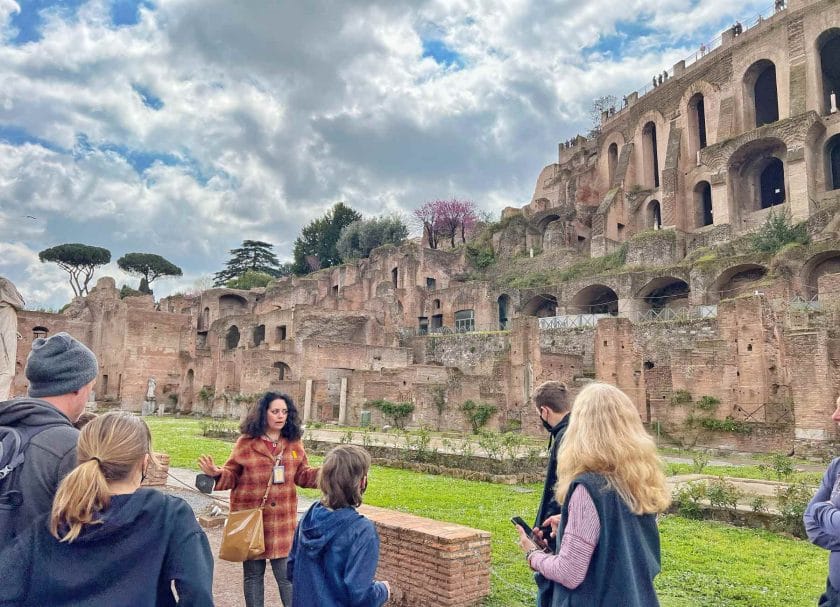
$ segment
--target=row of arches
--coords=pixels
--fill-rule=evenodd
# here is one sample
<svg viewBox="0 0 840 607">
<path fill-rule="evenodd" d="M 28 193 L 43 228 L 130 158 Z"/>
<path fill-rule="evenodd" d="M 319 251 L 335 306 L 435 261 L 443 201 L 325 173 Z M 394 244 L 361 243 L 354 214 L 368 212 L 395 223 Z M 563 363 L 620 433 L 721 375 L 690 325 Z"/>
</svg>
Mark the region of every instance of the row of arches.
<svg viewBox="0 0 840 607">
<path fill-rule="evenodd" d="M 758 264 L 742 264 L 723 270 L 707 289 L 706 303 L 714 303 L 756 290 L 756 284 L 767 276 L 768 267 Z M 664 276 L 652 280 L 638 290 L 631 298 L 644 304 L 637 309 L 657 311 L 667 307 L 674 308 L 689 306 L 690 287 L 685 280 L 672 276 Z M 619 296 L 613 288 L 603 284 L 593 284 L 579 290 L 571 299 L 566 307 L 566 314 L 603 314 L 618 315 Z M 831 250 L 816 255 L 806 262 L 800 271 L 801 295 L 810 300 L 819 299 L 819 280 L 827 274 L 840 274 L 840 250 Z M 558 301 L 555 295 L 547 293 L 532 296 L 522 307 L 521 314 L 529 316 L 548 317 L 557 315 Z M 506 306 L 510 304 L 507 294 L 499 298 L 501 311 L 503 298 Z"/>
<path fill-rule="evenodd" d="M 744 73 L 742 80 L 743 112 L 743 128 L 747 130 L 776 122 L 780 119 L 779 97 L 776 64 L 769 59 L 762 59 L 753 63 Z M 840 28 L 830 28 L 819 35 L 815 43 L 821 91 L 819 111 L 825 115 L 837 107 L 840 94 Z M 660 185 L 660 160 L 661 135 L 654 120 L 648 120 L 641 125 L 640 149 L 636 152 L 638 183 L 647 189 L 657 189 Z M 706 100 L 702 92 L 696 92 L 686 102 L 687 140 L 688 153 L 691 158 L 708 144 L 706 112 Z M 840 146 L 836 141 L 829 144 L 827 151 L 828 165 L 829 189 L 840 189 Z M 619 143 L 612 141 L 606 149 L 608 186 L 614 187 L 619 156 Z M 768 185 L 775 192 L 780 171 L 779 162 L 774 162 L 768 169 L 767 177 Z M 769 199 L 773 196 L 765 195 L 762 199 Z"/>
</svg>

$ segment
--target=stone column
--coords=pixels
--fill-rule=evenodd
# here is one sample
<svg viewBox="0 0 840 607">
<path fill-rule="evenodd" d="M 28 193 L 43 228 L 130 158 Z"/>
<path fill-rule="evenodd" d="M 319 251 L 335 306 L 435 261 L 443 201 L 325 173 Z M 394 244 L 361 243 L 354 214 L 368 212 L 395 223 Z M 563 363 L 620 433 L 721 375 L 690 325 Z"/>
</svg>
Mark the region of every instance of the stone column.
<svg viewBox="0 0 840 607">
<path fill-rule="evenodd" d="M 23 308 L 24 302 L 20 294 L 10 280 L 0 277 L 0 401 L 7 399 L 10 391 L 11 385 L 15 372 L 17 349 L 17 311 Z"/>
<path fill-rule="evenodd" d="M 810 216 L 810 202 L 808 192 L 808 178 L 804 148 L 789 149 L 786 156 L 786 169 L 785 174 L 787 194 L 789 198 L 789 204 L 792 221 L 797 222 L 805 220 Z"/>
<path fill-rule="evenodd" d="M 339 425 L 346 425 L 347 421 L 347 389 L 348 381 L 346 377 L 342 377 L 340 380 L 340 391 L 339 414 Z"/>
<path fill-rule="evenodd" d="M 727 171 L 722 171 L 719 173 L 713 174 L 710 181 L 712 196 L 712 212 L 714 225 L 729 224 L 733 222 L 734 218 L 730 212 L 731 207 L 729 197 L 729 191 L 727 187 Z"/>
<path fill-rule="evenodd" d="M 303 416 L 303 422 L 308 423 L 311 418 L 312 394 L 313 384 L 313 380 L 307 378 L 305 385 L 304 407 Z"/>
</svg>

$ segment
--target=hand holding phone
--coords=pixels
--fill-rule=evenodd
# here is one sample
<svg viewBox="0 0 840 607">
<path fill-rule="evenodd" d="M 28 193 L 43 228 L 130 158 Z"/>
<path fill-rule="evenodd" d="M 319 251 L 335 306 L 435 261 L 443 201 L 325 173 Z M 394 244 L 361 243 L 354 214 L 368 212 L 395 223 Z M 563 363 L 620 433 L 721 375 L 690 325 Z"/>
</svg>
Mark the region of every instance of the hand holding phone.
<svg viewBox="0 0 840 607">
<path fill-rule="evenodd" d="M 515 516 L 510 519 L 513 524 L 518 526 L 523 529 L 523 530 L 527 536 L 534 544 L 543 549 L 547 547 L 546 541 L 534 535 L 533 530 L 520 516 Z"/>
</svg>

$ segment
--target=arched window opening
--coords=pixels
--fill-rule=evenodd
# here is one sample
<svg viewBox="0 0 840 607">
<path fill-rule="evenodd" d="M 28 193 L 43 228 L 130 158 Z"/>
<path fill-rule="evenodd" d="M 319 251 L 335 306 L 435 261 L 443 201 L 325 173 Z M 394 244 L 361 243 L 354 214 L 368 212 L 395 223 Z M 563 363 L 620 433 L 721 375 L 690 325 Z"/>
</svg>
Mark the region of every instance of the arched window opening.
<svg viewBox="0 0 840 607">
<path fill-rule="evenodd" d="M 265 325 L 259 325 L 253 329 L 253 340 L 254 346 L 258 346 L 265 342 Z"/>
<path fill-rule="evenodd" d="M 755 124 L 756 128 L 775 122 L 779 120 L 778 97 L 776 79 L 776 69 L 774 64 L 767 60 L 766 64 L 759 68 L 753 88 L 753 94 L 755 114 Z"/>
<path fill-rule="evenodd" d="M 783 203 L 785 199 L 784 164 L 779 158 L 772 157 L 768 162 L 761 172 L 759 177 L 760 185 L 760 203 L 762 209 L 771 207 Z"/>
<path fill-rule="evenodd" d="M 803 294 L 809 299 L 819 299 L 819 294 L 820 278 L 826 275 L 835 274 L 840 274 L 840 252 L 835 250 L 821 253 L 810 259 L 805 265 L 802 276 Z"/>
<path fill-rule="evenodd" d="M 704 98 L 702 94 L 698 93 L 689 100 L 689 121 L 690 125 L 691 139 L 693 146 L 691 151 L 694 153 L 707 146 L 705 107 Z"/>
<path fill-rule="evenodd" d="M 764 278 L 767 272 L 766 268 L 762 266 L 754 264 L 745 264 L 728 269 L 716 280 L 709 292 L 716 294 L 719 300 L 730 299 L 746 293 L 751 293 L 755 291 L 754 283 Z"/>
<path fill-rule="evenodd" d="M 230 295 L 224 295 L 219 298 L 219 313 L 220 317 L 245 314 L 247 313 L 247 300 L 244 298 L 237 295 L 228 294 Z"/>
<path fill-rule="evenodd" d="M 822 86 L 822 110 L 824 115 L 837 111 L 837 107 L 840 102 L 840 29 L 834 27 L 820 35 L 817 43 L 821 68 Z M 833 105 L 831 97 L 834 93 L 834 100 Z"/>
<path fill-rule="evenodd" d="M 618 160 L 618 147 L 616 143 L 612 143 L 608 148 L 608 178 L 609 182 L 608 185 L 611 189 L 614 184 L 616 171 Z"/>
<path fill-rule="evenodd" d="M 227 350 L 231 350 L 236 348 L 238 346 L 240 338 L 240 333 L 237 326 L 233 325 L 227 330 L 225 341 Z"/>
<path fill-rule="evenodd" d="M 645 177 L 648 187 L 655 188 L 659 188 L 659 172 L 658 161 L 657 138 L 656 125 L 652 122 L 648 122 L 644 127 L 642 132 L 643 138 L 643 155 L 645 170 Z"/>
<path fill-rule="evenodd" d="M 283 362 L 278 362 L 273 363 L 273 367 L 276 371 L 277 375 L 277 379 L 280 381 L 286 381 L 291 379 L 291 372 L 289 366 Z"/>
<path fill-rule="evenodd" d="M 504 294 L 497 299 L 498 309 L 499 330 L 505 330 L 508 322 L 508 312 L 510 304 L 510 299 L 508 295 Z"/>
<path fill-rule="evenodd" d="M 204 330 L 206 331 L 209 327 L 210 310 L 209 307 L 205 307 L 203 311 L 201 316 L 201 320 L 199 330 Z"/>
<path fill-rule="evenodd" d="M 456 332 L 461 333 L 473 332 L 475 329 L 474 310 L 470 309 L 468 310 L 464 310 L 456 311 L 454 316 Z"/>
<path fill-rule="evenodd" d="M 673 277 L 662 277 L 651 281 L 641 290 L 639 295 L 649 308 L 656 311 L 660 311 L 666 308 L 674 309 L 687 307 L 690 289 L 688 284 L 683 280 Z"/>
<path fill-rule="evenodd" d="M 695 187 L 694 191 L 695 195 L 696 223 L 697 227 L 701 227 L 713 224 L 713 217 L 712 202 L 711 187 L 708 181 L 701 181 Z"/>
<path fill-rule="evenodd" d="M 786 201 L 785 167 L 783 159 L 787 157 L 787 148 L 782 140 L 773 137 L 754 140 L 744 145 L 731 155 L 728 167 L 730 179 L 731 195 L 739 208 L 738 213 L 750 213 L 782 204 Z"/>
<path fill-rule="evenodd" d="M 583 289 L 575 295 L 572 301 L 572 307 L 576 310 L 578 314 L 608 314 L 616 317 L 618 313 L 618 296 L 615 291 L 604 285 L 593 285 Z"/>
<path fill-rule="evenodd" d="M 528 316 L 535 316 L 540 318 L 556 316 L 557 304 L 557 298 L 553 295 L 545 294 L 541 294 L 533 297 L 522 307 L 522 314 Z"/>
<path fill-rule="evenodd" d="M 829 139 L 826 145 L 826 152 L 825 154 L 828 166 L 826 178 L 827 190 L 840 189 L 840 135 L 835 135 Z"/>
<path fill-rule="evenodd" d="M 646 222 L 646 227 L 651 228 L 656 230 L 661 229 L 662 225 L 661 214 L 661 207 L 659 201 L 653 200 L 648 204 L 648 208 Z"/>
<path fill-rule="evenodd" d="M 43 338 L 47 338 L 49 332 L 47 328 L 42 326 L 34 326 L 32 332 L 33 330 L 33 339 Z"/>
</svg>

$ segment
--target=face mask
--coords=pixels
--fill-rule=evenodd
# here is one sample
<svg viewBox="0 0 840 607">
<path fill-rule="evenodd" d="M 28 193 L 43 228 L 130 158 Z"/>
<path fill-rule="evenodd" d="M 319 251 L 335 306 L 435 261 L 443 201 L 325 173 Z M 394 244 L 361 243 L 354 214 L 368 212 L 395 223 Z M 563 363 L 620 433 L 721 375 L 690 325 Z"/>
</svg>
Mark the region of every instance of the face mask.
<svg viewBox="0 0 840 607">
<path fill-rule="evenodd" d="M 546 431 L 551 432 L 552 428 L 554 427 L 550 424 L 543 418 L 542 410 L 541 408 L 539 414 L 542 425 Z"/>
</svg>

